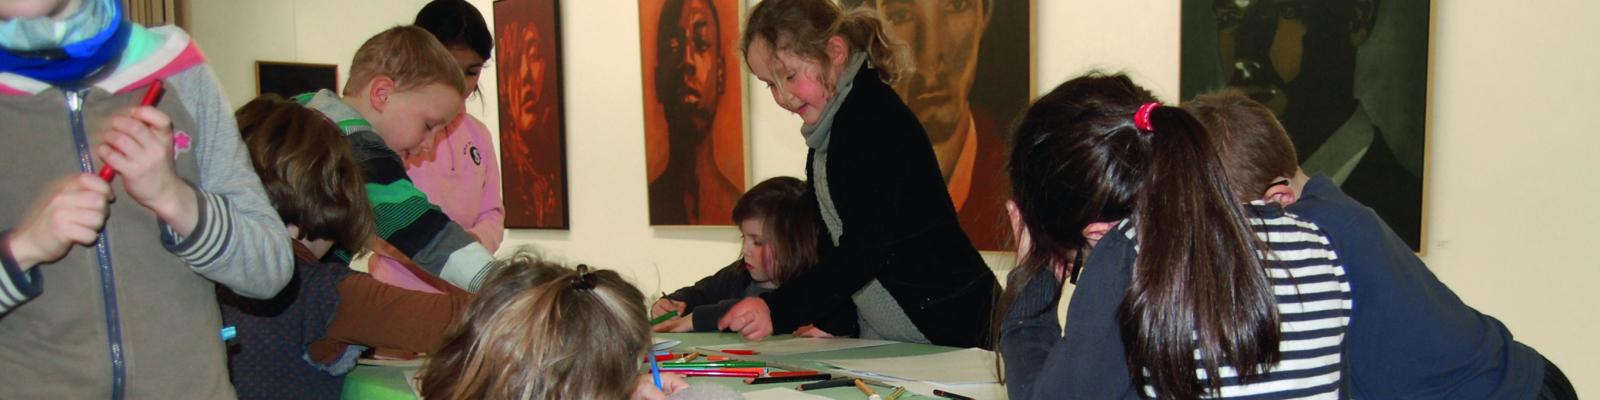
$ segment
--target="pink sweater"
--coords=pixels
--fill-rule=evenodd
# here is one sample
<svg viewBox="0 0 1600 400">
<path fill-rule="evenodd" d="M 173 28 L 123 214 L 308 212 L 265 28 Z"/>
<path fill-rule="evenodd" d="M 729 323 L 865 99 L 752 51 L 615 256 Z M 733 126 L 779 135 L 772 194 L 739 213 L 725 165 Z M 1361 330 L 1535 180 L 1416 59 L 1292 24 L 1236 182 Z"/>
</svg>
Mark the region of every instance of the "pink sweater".
<svg viewBox="0 0 1600 400">
<path fill-rule="evenodd" d="M 481 121 L 463 112 L 451 125 L 447 132 L 434 137 L 434 144 L 429 150 L 406 157 L 407 172 L 413 183 L 427 195 L 430 202 L 440 207 L 445 214 L 472 234 L 492 253 L 500 246 L 504 233 L 504 211 L 500 190 L 500 176 L 496 155 L 488 129 Z"/>
</svg>

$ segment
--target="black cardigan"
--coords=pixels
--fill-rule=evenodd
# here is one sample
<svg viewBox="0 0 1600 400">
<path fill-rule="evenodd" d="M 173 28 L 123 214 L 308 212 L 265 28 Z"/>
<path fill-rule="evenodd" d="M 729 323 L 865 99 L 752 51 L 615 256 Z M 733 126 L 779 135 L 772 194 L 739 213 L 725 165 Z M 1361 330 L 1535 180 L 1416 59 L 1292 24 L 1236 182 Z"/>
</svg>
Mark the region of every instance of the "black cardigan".
<svg viewBox="0 0 1600 400">
<path fill-rule="evenodd" d="M 698 281 L 693 285 L 679 289 L 665 298 L 685 302 L 687 314 L 692 318 L 694 330 L 704 332 L 717 331 L 718 320 L 735 304 L 744 298 L 748 287 L 754 283 L 749 272 L 744 266 L 744 261 L 739 260 Z M 854 336 L 858 331 L 856 316 L 853 305 L 849 304 L 810 322 L 817 328 L 832 335 L 841 337 Z"/>
<path fill-rule="evenodd" d="M 884 286 L 915 325 L 933 344 L 963 347 L 990 347 L 986 334 L 999 287 L 995 277 L 960 227 L 930 143 L 919 121 L 890 87 L 879 80 L 877 71 L 863 67 L 834 118 L 826 156 L 828 188 L 845 230 L 837 247 L 826 237 L 820 243 L 820 263 L 791 279 L 776 290 L 762 295 L 770 308 L 775 332 L 789 331 L 842 305 L 853 304 L 850 296 L 875 278 Z M 812 158 L 808 155 L 807 178 L 812 178 Z"/>
</svg>

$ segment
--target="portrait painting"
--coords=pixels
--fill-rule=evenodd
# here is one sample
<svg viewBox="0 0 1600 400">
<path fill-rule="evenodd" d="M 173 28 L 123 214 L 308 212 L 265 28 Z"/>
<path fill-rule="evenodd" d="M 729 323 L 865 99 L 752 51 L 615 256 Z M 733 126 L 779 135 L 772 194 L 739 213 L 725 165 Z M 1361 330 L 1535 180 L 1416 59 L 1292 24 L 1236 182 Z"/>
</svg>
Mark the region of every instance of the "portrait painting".
<svg viewBox="0 0 1600 400">
<path fill-rule="evenodd" d="M 506 212 L 505 224 L 506 228 L 569 229 L 568 191 L 566 172 L 561 74 L 558 3 L 554 0 L 499 0 L 494 3 L 497 72 L 503 201 Z"/>
<path fill-rule="evenodd" d="M 1429 2 L 1393 0 L 1183 0 L 1181 96 L 1185 99 L 1224 87 L 1236 88 L 1272 109 L 1292 139 L 1302 168 L 1308 175 L 1327 175 L 1353 198 L 1374 209 L 1413 250 L 1420 249 L 1422 225 L 1429 21 Z"/>
<path fill-rule="evenodd" d="M 742 8 L 737 0 L 640 0 L 640 20 L 649 214 L 650 225 L 733 225 L 731 214 L 733 206 L 744 189 L 745 178 L 742 80 L 741 60 L 735 47 Z"/>
<path fill-rule="evenodd" d="M 916 70 L 892 83 L 895 90 L 917 116 L 929 138 L 962 227 L 978 250 L 1007 250 L 1010 237 L 1003 204 L 1010 195 L 1009 181 L 1004 171 L 1009 149 L 1009 127 L 1031 98 L 1032 0 L 839 0 L 847 11 L 861 6 L 877 10 L 892 37 L 905 45 Z"/>
<path fill-rule="evenodd" d="M 314 92 L 324 89 L 336 91 L 337 73 L 337 65 L 283 62 L 256 61 L 256 70 L 258 89 L 257 96 L 268 94 L 275 94 L 284 98 L 290 98 L 300 94 Z"/>
</svg>

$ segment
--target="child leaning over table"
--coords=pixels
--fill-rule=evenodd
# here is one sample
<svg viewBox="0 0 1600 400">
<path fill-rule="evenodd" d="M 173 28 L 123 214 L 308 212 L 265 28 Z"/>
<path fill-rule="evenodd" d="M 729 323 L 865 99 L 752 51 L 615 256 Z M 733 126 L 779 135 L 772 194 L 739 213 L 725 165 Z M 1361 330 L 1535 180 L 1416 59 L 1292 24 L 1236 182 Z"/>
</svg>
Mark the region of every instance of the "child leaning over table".
<svg viewBox="0 0 1600 400">
<path fill-rule="evenodd" d="M 814 197 L 806 183 L 796 178 L 783 176 L 769 179 L 756 185 L 738 199 L 733 210 L 733 220 L 738 222 L 742 238 L 741 258 L 713 274 L 658 300 L 652 308 L 652 314 L 660 315 L 674 310 L 679 316 L 651 328 L 657 332 L 717 331 L 717 322 L 729 308 L 746 297 L 760 295 L 776 288 L 784 281 L 814 264 L 818 260 L 819 218 Z M 814 337 L 853 336 L 856 332 L 854 306 L 848 303 L 811 325 L 805 325 L 795 331 L 796 335 Z"/>
<path fill-rule="evenodd" d="M 471 295 L 423 272 L 419 275 L 447 294 L 415 292 L 383 284 L 367 274 L 352 271 L 343 263 L 317 261 L 334 247 L 355 253 L 372 235 L 375 225 L 361 174 L 349 143 L 337 127 L 316 112 L 270 94 L 247 103 L 236 114 L 250 160 L 293 241 L 296 268 L 288 286 L 274 297 L 264 300 L 245 298 L 220 285 L 216 291 L 224 322 L 237 328 L 238 336 L 228 355 L 229 372 L 239 399 L 282 399 L 337 398 L 341 393 L 345 374 L 353 370 L 356 358 L 369 347 L 388 352 L 419 353 L 432 351 L 440 342 L 448 325 L 463 313 Z"/>
</svg>

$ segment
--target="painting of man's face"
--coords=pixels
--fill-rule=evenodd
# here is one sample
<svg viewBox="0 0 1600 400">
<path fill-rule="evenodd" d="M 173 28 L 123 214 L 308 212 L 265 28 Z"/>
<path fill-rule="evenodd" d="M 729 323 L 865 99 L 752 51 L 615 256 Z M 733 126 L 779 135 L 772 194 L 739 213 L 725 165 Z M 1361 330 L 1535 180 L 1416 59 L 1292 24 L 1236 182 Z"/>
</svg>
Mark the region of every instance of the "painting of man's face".
<svg viewBox="0 0 1600 400">
<path fill-rule="evenodd" d="M 1183 7 L 1183 51 L 1182 96 L 1186 98 L 1224 86 L 1237 88 L 1274 111 L 1293 141 L 1298 158 L 1307 174 L 1325 174 L 1353 197 L 1376 210 L 1412 248 L 1419 248 L 1420 238 L 1427 47 L 1428 2 L 1400 0 L 1185 0 Z"/>
<path fill-rule="evenodd" d="M 742 98 L 740 94 L 740 70 L 737 57 L 730 57 L 737 34 L 738 0 L 640 0 L 641 48 L 643 54 L 646 128 L 646 154 L 651 225 L 732 225 L 731 208 L 744 188 Z"/>
<path fill-rule="evenodd" d="M 969 111 L 969 95 L 977 68 L 980 45 L 987 27 L 990 11 L 985 0 L 881 0 L 878 4 L 879 11 L 893 35 L 905 41 L 916 68 L 915 72 L 897 82 L 895 87 L 922 123 L 934 142 L 945 142 L 953 136 L 959 124 L 966 123 Z"/>
<path fill-rule="evenodd" d="M 554 0 L 501 0 L 494 4 L 497 58 L 500 62 L 498 80 L 501 138 L 502 184 L 505 195 L 506 223 L 507 228 L 543 228 L 564 229 L 568 227 L 567 188 L 565 177 L 564 126 L 562 121 L 557 20 L 557 5 Z"/>
<path fill-rule="evenodd" d="M 1002 250 L 1006 247 L 1003 204 L 1010 190 L 1003 174 L 1008 142 L 1006 128 L 1031 97 L 1031 63 L 1032 1 L 1024 0 L 838 0 L 845 9 L 866 8 L 877 13 L 894 42 L 900 43 L 914 70 L 892 83 L 894 88 L 922 125 L 932 146 L 941 173 L 964 230 L 979 250 Z"/>
</svg>

